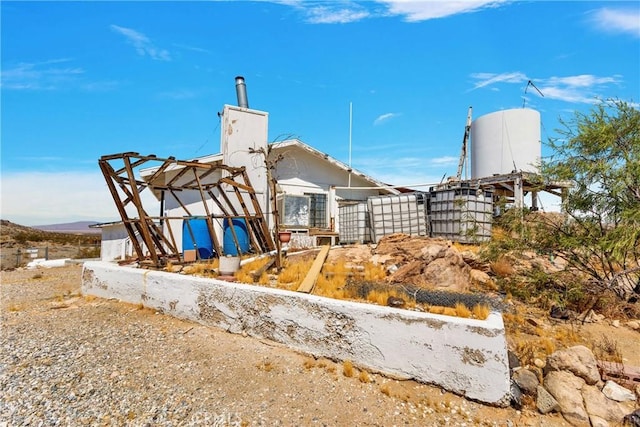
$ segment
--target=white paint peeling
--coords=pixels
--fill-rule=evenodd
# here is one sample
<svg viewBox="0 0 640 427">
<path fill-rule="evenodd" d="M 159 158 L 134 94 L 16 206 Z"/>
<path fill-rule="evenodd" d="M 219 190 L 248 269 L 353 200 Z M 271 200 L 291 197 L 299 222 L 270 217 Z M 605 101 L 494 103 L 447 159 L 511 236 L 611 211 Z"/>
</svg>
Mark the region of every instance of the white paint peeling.
<svg viewBox="0 0 640 427">
<path fill-rule="evenodd" d="M 234 332 L 277 341 L 299 351 L 336 360 L 350 360 L 357 366 L 396 377 L 407 378 L 437 385 L 468 398 L 500 406 L 508 406 L 510 382 L 505 334 L 501 314 L 494 312 L 484 321 L 431 314 L 327 298 L 282 290 L 162 272 L 122 267 L 107 262 L 85 262 L 82 283 L 83 293 L 106 298 L 117 298 L 130 303 L 143 304 L 171 315 Z"/>
</svg>

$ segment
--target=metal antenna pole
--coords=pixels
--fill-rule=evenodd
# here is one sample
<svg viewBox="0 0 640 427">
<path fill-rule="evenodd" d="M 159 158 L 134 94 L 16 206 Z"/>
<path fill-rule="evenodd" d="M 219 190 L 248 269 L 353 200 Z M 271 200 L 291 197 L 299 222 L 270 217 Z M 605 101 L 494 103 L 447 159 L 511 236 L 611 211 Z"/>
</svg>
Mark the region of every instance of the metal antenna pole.
<svg viewBox="0 0 640 427">
<path fill-rule="evenodd" d="M 349 168 L 348 187 L 351 187 L 351 178 L 352 156 L 352 102 L 350 102 L 349 113 L 349 147 L 348 164 Z"/>
</svg>

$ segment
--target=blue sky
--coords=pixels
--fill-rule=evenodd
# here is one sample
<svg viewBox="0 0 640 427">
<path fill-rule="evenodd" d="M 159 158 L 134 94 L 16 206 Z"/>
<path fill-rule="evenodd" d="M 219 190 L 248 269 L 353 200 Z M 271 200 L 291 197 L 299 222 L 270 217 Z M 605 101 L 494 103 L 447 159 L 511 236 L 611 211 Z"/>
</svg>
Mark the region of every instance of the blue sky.
<svg viewBox="0 0 640 427">
<path fill-rule="evenodd" d="M 526 106 L 541 112 L 543 141 L 556 135 L 559 117 L 570 118 L 575 111 L 589 112 L 596 99 L 617 98 L 637 104 L 640 99 L 640 3 L 636 1 L 463 1 L 283 1 L 116 2 L 1 2 L 1 217 L 20 224 L 34 225 L 85 220 L 107 221 L 119 219 L 96 162 L 102 155 L 131 151 L 186 159 L 219 152 L 219 112 L 224 104 L 236 104 L 234 76 L 245 76 L 250 107 L 269 112 L 269 140 L 296 137 L 346 163 L 349 157 L 349 108 L 352 104 L 352 166 L 382 181 L 402 185 L 439 181 L 443 175 L 455 175 L 468 108 L 472 105 L 474 118 L 499 110 Z M 545 97 L 526 84 L 530 79 Z"/>
</svg>

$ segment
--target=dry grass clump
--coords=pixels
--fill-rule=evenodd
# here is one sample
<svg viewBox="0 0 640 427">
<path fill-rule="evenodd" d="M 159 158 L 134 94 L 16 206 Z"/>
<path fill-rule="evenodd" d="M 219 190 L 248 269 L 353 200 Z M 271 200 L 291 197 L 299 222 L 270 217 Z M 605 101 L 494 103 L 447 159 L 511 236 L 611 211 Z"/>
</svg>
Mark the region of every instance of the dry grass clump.
<svg viewBox="0 0 640 427">
<path fill-rule="evenodd" d="M 499 277 L 508 277 L 514 274 L 515 271 L 512 265 L 506 257 L 500 257 L 490 265 L 491 270 Z"/>
<path fill-rule="evenodd" d="M 353 377 L 354 373 L 354 368 L 353 363 L 349 360 L 345 360 L 343 363 L 343 375 L 346 377 Z"/>
<path fill-rule="evenodd" d="M 490 313 L 490 309 L 488 305 L 482 304 L 478 304 L 473 307 L 472 312 L 474 318 L 481 320 L 486 320 Z"/>
<path fill-rule="evenodd" d="M 397 298 L 405 300 L 405 306 L 406 308 L 407 297 L 404 293 L 394 288 L 387 288 L 385 289 L 373 289 L 368 292 L 366 299 L 368 301 L 376 304 L 385 306 L 390 298 Z"/>
<path fill-rule="evenodd" d="M 560 343 L 568 347 L 569 346 L 577 344 L 582 342 L 582 340 L 576 331 L 572 328 L 563 328 L 555 330 L 555 339 Z"/>
<path fill-rule="evenodd" d="M 471 311 L 467 306 L 460 302 L 457 302 L 455 305 L 456 316 L 458 317 L 467 318 L 471 317 L 472 312 Z"/>
<path fill-rule="evenodd" d="M 284 261 L 284 267 L 278 276 L 278 283 L 286 289 L 297 289 L 300 284 L 307 274 L 313 263 L 313 260 L 294 262 Z"/>
<path fill-rule="evenodd" d="M 268 361 L 265 361 L 255 366 L 259 369 L 266 372 L 271 372 L 274 368 L 275 370 L 275 366 L 272 362 Z"/>
<path fill-rule="evenodd" d="M 381 281 L 385 279 L 387 274 L 385 269 L 383 265 L 379 264 L 375 264 L 371 262 L 364 263 L 363 277 L 365 281 Z"/>
<path fill-rule="evenodd" d="M 317 279 L 316 285 L 314 289 L 314 294 L 336 299 L 349 299 L 355 297 L 345 287 L 348 274 L 344 262 L 341 262 L 333 264 L 326 264 L 323 269 L 323 272 Z"/>
<path fill-rule="evenodd" d="M 619 363 L 623 363 L 623 360 L 621 352 L 618 346 L 618 342 L 614 339 L 610 338 L 603 334 L 600 340 L 593 342 L 593 351 L 596 358 L 601 360 Z"/>
<path fill-rule="evenodd" d="M 359 381 L 363 383 L 367 383 L 371 382 L 371 378 L 368 372 L 363 370 L 359 372 Z"/>
<path fill-rule="evenodd" d="M 188 266 L 188 274 L 198 275 L 206 277 L 214 277 L 214 270 L 218 269 L 219 265 L 219 259 L 214 258 L 205 262 L 197 262 L 193 263 Z M 180 267 L 172 267 L 173 270 Z M 187 272 L 186 267 L 183 271 Z M 168 264 L 167 267 L 168 268 L 170 264 Z M 166 271 L 172 271 L 171 269 Z"/>
<path fill-rule="evenodd" d="M 381 385 L 380 390 L 382 393 L 390 397 L 391 397 L 391 391 L 389 383 L 385 383 Z"/>
<path fill-rule="evenodd" d="M 311 370 L 312 368 L 316 367 L 316 363 L 315 359 L 310 358 L 306 358 L 303 363 L 303 367 L 307 370 Z"/>
<path fill-rule="evenodd" d="M 258 271 L 264 267 L 270 262 L 271 262 L 271 258 L 267 257 L 263 257 L 252 261 L 242 266 L 234 275 L 239 282 L 246 283 L 255 283 L 255 272 Z M 268 284 L 268 276 L 265 271 L 257 280 L 258 283 L 264 285 Z"/>
<path fill-rule="evenodd" d="M 490 308 L 485 304 L 479 304 L 470 309 L 464 304 L 459 301 L 454 307 L 438 306 L 430 306 L 426 307 L 426 311 L 433 314 L 452 316 L 464 318 L 472 318 L 480 320 L 486 320 L 490 312 Z"/>
<path fill-rule="evenodd" d="M 544 360 L 557 349 L 554 340 L 547 337 L 537 338 L 523 335 L 515 338 L 515 348 L 514 350 L 523 365 L 533 365 L 536 358 Z"/>
<path fill-rule="evenodd" d="M 11 312 L 18 312 L 23 310 L 23 306 L 19 304 L 10 304 L 8 308 L 8 311 Z"/>
</svg>

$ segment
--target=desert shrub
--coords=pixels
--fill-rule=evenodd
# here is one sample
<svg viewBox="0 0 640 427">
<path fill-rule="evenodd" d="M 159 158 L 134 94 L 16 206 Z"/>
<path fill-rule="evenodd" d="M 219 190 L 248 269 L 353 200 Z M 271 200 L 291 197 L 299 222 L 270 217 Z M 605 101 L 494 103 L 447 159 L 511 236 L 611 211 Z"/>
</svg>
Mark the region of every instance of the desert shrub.
<svg viewBox="0 0 640 427">
<path fill-rule="evenodd" d="M 80 248 L 80 249 L 75 257 L 76 259 L 95 258 L 99 258 L 100 256 L 101 250 L 100 246 L 93 246 L 91 247 L 84 247 Z"/>
<path fill-rule="evenodd" d="M 593 352 L 597 359 L 619 363 L 623 362 L 622 354 L 618 346 L 618 342 L 614 339 L 607 336 L 608 335 L 602 334 L 601 339 L 593 343 Z"/>
</svg>

